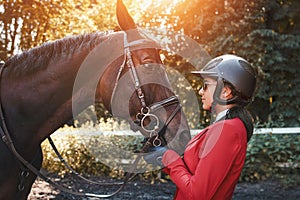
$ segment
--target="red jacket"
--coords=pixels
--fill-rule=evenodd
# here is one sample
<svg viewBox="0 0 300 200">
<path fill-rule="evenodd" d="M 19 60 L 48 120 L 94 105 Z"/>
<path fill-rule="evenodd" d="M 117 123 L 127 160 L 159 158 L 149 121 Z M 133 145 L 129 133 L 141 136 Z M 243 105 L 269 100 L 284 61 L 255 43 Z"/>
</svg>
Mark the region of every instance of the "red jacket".
<svg viewBox="0 0 300 200">
<path fill-rule="evenodd" d="M 169 150 L 164 154 L 162 162 L 165 166 L 164 171 L 169 174 L 172 180 L 177 185 L 177 190 L 174 199 L 179 200 L 184 200 L 231 199 L 236 185 L 243 167 L 246 154 L 247 140 L 246 130 L 241 120 L 237 118 L 227 120 L 223 120 L 211 125 L 195 136 L 187 145 L 185 150 L 183 160 L 176 152 Z"/>
</svg>

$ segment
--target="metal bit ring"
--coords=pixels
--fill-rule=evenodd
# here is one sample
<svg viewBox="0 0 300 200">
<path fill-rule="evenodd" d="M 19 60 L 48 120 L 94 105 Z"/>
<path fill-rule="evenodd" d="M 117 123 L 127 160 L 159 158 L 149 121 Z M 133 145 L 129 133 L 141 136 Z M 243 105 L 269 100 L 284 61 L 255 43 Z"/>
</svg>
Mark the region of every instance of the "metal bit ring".
<svg viewBox="0 0 300 200">
<path fill-rule="evenodd" d="M 163 145 L 162 144 L 162 143 L 158 136 L 153 140 L 152 145 L 155 147 Z"/>
<path fill-rule="evenodd" d="M 153 132 L 159 129 L 159 118 L 155 115 L 151 114 L 147 114 L 142 118 L 141 122 L 141 126 L 145 132 L 146 131 L 149 132 Z M 144 123 L 146 119 L 150 119 L 148 120 L 152 121 L 152 119 L 155 119 L 155 124 L 153 128 L 151 129 L 144 125 Z"/>
</svg>

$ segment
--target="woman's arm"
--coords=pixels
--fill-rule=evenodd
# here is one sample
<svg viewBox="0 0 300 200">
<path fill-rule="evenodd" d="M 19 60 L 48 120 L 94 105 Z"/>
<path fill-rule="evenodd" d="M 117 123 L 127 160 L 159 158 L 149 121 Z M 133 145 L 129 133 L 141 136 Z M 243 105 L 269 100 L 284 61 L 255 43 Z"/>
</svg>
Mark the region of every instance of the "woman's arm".
<svg viewBox="0 0 300 200">
<path fill-rule="evenodd" d="M 166 152 L 163 158 L 163 163 L 166 164 L 166 169 L 169 173 L 171 178 L 178 188 L 190 199 L 209 199 L 214 195 L 231 169 L 238 154 L 242 153 L 242 146 L 243 140 L 240 136 L 240 129 L 235 126 L 228 125 L 223 122 L 222 126 L 215 125 L 210 128 L 206 135 L 205 142 L 202 143 L 197 150 L 199 158 L 196 168 L 193 175 L 187 167 L 182 159 L 177 159 L 170 163 L 170 157 L 173 158 L 175 152 L 169 151 Z M 186 163 L 193 162 L 193 160 L 188 160 L 195 157 L 189 155 L 190 152 L 186 151 L 184 158 Z"/>
</svg>

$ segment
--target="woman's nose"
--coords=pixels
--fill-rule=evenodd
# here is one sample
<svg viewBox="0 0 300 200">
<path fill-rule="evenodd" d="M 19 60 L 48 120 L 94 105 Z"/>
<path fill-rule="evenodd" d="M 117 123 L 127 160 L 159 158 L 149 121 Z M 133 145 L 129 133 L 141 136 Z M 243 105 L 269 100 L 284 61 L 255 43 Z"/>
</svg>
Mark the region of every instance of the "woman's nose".
<svg viewBox="0 0 300 200">
<path fill-rule="evenodd" d="M 200 93 L 198 94 L 202 96 L 204 91 L 203 87 L 201 87 L 198 93 Z"/>
</svg>

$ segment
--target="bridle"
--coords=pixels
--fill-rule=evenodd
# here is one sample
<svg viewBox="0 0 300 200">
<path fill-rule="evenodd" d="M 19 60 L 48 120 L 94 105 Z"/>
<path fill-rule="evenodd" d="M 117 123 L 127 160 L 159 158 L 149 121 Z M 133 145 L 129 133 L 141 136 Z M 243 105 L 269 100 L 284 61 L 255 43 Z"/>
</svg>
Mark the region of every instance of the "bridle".
<svg viewBox="0 0 300 200">
<path fill-rule="evenodd" d="M 66 166 L 72 172 L 80 178 L 92 183 L 100 185 L 121 185 L 116 191 L 110 194 L 98 194 L 79 192 L 73 191 L 65 187 L 60 185 L 44 175 L 36 168 L 22 157 L 16 149 L 6 125 L 1 98 L 1 91 L 0 94 L 0 116 L 1 120 L 0 129 L 1 138 L 18 161 L 20 162 L 21 168 L 26 168 L 34 174 L 50 184 L 54 187 L 64 192 L 71 194 L 85 197 L 108 198 L 113 196 L 119 193 L 131 179 L 135 176 L 134 172 L 138 163 L 142 157 L 142 154 L 148 152 L 149 148 L 153 146 L 161 146 L 162 144 L 161 138 L 162 138 L 169 124 L 181 108 L 178 98 L 176 96 L 172 96 L 149 106 L 145 103 L 144 93 L 141 87 L 140 80 L 137 74 L 132 58 L 130 47 L 136 45 L 140 44 L 146 41 L 149 42 L 149 40 L 145 39 L 136 40 L 128 43 L 126 33 L 124 33 L 124 58 L 123 63 L 120 67 L 112 94 L 111 102 L 113 101 L 121 74 L 125 66 L 127 66 L 130 72 L 132 79 L 135 84 L 135 90 L 141 103 L 141 107 L 140 111 L 136 116 L 134 123 L 140 127 L 144 131 L 149 133 L 150 137 L 145 140 L 143 148 L 139 152 L 137 157 L 132 164 L 130 171 L 126 175 L 123 183 L 103 183 L 90 181 L 73 170 L 61 156 L 49 135 L 48 139 L 55 152 L 59 158 Z M 159 118 L 154 113 L 158 110 L 167 106 L 174 105 L 172 104 L 177 104 L 176 108 L 168 118 L 164 124 L 162 129 L 159 131 Z M 146 120 L 152 120 L 155 119 L 155 124 L 154 128 L 149 129 L 144 125 Z M 4 63 L 0 63 L 0 81 L 2 76 L 5 65 Z"/>
<path fill-rule="evenodd" d="M 150 137 L 154 137 L 152 144 L 154 146 L 161 146 L 163 143 L 161 139 L 165 141 L 164 134 L 169 124 L 175 116 L 181 107 L 180 103 L 178 99 L 175 95 L 158 102 L 154 103 L 149 106 L 147 106 L 144 93 L 141 87 L 141 85 L 136 68 L 132 59 L 132 55 L 130 49 L 130 47 L 141 44 L 146 43 L 155 43 L 148 39 L 141 39 L 133 41 L 128 43 L 126 34 L 124 31 L 124 57 L 123 62 L 119 69 L 111 97 L 110 107 L 115 98 L 115 94 L 117 90 L 118 84 L 125 66 L 127 66 L 131 76 L 131 78 L 134 84 L 136 93 L 140 101 L 141 105 L 140 112 L 136 114 L 135 119 L 131 123 L 132 127 L 139 126 L 137 127 L 150 135 Z M 160 121 L 158 117 L 154 113 L 158 110 L 166 107 L 173 104 L 177 104 L 176 108 L 168 118 L 161 129 L 159 131 L 159 125 Z M 147 120 L 154 121 L 154 125 L 155 124 L 153 128 L 149 128 L 145 125 Z"/>
</svg>

